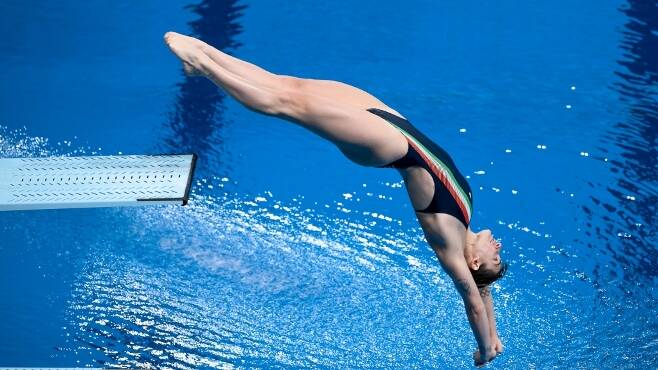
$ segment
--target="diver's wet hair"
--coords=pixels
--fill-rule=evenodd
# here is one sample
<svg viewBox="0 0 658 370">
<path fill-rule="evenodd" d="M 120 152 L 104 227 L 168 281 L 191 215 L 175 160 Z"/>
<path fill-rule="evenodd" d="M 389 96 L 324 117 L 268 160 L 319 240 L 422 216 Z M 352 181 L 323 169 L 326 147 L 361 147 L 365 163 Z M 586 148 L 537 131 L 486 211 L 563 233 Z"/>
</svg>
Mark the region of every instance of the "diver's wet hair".
<svg viewBox="0 0 658 370">
<path fill-rule="evenodd" d="M 471 273 L 478 288 L 483 288 L 491 284 L 504 276 L 507 271 L 508 267 L 508 263 L 502 263 L 500 270 L 496 272 L 483 266 L 482 266 L 477 270 L 470 270 Z"/>
</svg>

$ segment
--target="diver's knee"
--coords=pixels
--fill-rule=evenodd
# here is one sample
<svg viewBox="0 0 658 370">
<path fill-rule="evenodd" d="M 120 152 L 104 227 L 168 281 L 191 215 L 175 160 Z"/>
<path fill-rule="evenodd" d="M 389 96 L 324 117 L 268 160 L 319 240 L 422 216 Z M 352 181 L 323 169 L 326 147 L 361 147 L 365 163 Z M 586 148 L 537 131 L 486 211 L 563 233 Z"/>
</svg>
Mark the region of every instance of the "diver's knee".
<svg viewBox="0 0 658 370">
<path fill-rule="evenodd" d="M 305 79 L 292 76 L 282 75 L 277 75 L 277 80 L 281 87 L 286 90 L 293 91 L 303 92 L 305 84 Z"/>
</svg>

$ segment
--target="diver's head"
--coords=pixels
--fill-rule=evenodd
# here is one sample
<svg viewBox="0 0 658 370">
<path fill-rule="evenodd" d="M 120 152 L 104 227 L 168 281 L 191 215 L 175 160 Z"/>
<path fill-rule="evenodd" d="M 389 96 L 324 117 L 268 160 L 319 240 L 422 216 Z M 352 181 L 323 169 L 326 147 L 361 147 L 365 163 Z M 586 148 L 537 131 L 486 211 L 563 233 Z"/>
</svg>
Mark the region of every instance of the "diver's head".
<svg viewBox="0 0 658 370">
<path fill-rule="evenodd" d="M 501 243 L 493 237 L 491 230 L 485 229 L 477 233 L 473 233 L 470 229 L 467 232 L 464 254 L 467 264 L 478 288 L 482 288 L 489 285 L 504 276 L 507 270 L 507 264 L 502 262 L 500 255 L 500 251 L 502 247 Z"/>
</svg>

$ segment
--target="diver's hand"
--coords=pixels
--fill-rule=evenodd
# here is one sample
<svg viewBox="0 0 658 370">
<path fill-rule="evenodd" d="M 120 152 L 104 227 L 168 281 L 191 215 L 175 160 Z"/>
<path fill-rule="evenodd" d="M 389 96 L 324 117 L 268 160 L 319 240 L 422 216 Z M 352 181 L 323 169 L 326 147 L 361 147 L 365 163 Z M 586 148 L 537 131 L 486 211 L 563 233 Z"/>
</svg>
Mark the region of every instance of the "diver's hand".
<svg viewBox="0 0 658 370">
<path fill-rule="evenodd" d="M 498 336 L 492 338 L 493 348 L 497 355 L 503 352 L 504 351 L 504 347 Z"/>
<path fill-rule="evenodd" d="M 484 356 L 481 355 L 479 350 L 477 350 L 473 353 L 473 357 L 475 366 L 480 367 L 484 365 L 492 360 L 497 356 L 497 352 L 491 347 L 484 355 Z"/>
</svg>

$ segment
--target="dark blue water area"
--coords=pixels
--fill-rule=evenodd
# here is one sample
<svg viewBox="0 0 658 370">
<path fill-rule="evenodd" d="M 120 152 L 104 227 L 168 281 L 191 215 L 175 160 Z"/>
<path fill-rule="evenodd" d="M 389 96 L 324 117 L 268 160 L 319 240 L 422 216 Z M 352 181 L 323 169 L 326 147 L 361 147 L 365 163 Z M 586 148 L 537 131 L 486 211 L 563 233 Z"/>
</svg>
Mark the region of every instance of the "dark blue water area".
<svg viewBox="0 0 658 370">
<path fill-rule="evenodd" d="M 1 1 L 0 10 L 0 157 L 178 153 L 196 153 L 200 157 L 189 206 L 0 212 L 0 366 L 92 366 L 158 368 L 468 368 L 476 346 L 459 297 L 425 241 L 396 171 L 360 167 L 344 159 L 336 148 L 298 127 L 245 109 L 205 79 L 186 77 L 161 40 L 166 30 L 198 36 L 218 48 L 280 74 L 344 81 L 369 91 L 400 112 L 451 154 L 475 191 L 472 229 L 490 228 L 503 242 L 503 255 L 511 270 L 492 289 L 499 333 L 506 350 L 487 367 L 505 369 L 550 368 L 645 369 L 658 367 L 657 271 L 658 129 L 658 3 L 654 0 L 519 2 L 362 1 L 358 2 L 272 1 L 132 2 Z"/>
</svg>

